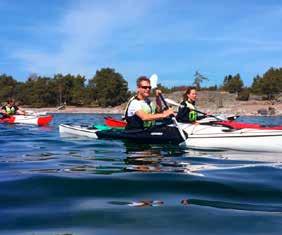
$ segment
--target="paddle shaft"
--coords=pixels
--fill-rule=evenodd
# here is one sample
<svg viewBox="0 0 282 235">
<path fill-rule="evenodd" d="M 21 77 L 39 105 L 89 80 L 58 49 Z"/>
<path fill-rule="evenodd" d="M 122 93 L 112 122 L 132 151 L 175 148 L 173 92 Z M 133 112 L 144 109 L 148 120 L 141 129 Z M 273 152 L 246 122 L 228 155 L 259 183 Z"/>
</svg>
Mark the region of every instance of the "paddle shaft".
<svg viewBox="0 0 282 235">
<path fill-rule="evenodd" d="M 186 140 L 186 137 L 183 131 L 179 125 L 175 117 L 172 115 L 171 117 L 173 121 L 173 122 L 176 126 L 179 131 L 180 134 L 184 141 Z M 170 108 L 169 107 L 166 101 L 161 93 L 159 95 L 162 101 L 165 106 L 166 109 Z"/>
<path fill-rule="evenodd" d="M 168 108 L 167 103 L 168 102 L 172 104 L 173 105 L 175 105 L 179 107 L 184 107 L 184 106 L 172 100 L 168 99 L 162 99 L 162 100 L 164 103 L 166 107 L 167 108 Z M 212 117 L 220 121 L 222 121 L 222 119 L 217 117 L 217 116 L 209 114 L 207 114 L 203 112 L 196 109 L 191 109 L 189 110 L 194 111 L 198 113 L 202 114 L 207 117 L 208 116 Z"/>
<path fill-rule="evenodd" d="M 221 121 L 223 120 L 214 115 L 204 113 L 204 112 L 194 109 L 191 109 L 191 110 L 204 115 L 205 117 L 209 117 L 207 116 L 212 117 L 220 121 Z"/>
</svg>

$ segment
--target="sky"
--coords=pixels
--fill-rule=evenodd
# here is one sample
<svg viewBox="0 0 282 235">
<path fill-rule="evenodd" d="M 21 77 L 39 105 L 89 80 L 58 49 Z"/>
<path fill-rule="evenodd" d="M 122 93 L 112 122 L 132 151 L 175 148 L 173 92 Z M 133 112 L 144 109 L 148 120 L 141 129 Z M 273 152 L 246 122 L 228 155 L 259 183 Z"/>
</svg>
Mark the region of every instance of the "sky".
<svg viewBox="0 0 282 235">
<path fill-rule="evenodd" d="M 262 75 L 271 67 L 282 67 L 282 1 L 266 0 L 233 1 L 215 0 L 110 0 L 0 0 L 0 73 L 12 76 L 19 81 L 26 81 L 29 75 L 35 73 L 41 76 L 51 76 L 58 73 L 66 74 L 83 75 L 88 79 L 92 78 L 99 69 L 108 67 L 113 68 L 123 76 L 131 90 L 135 89 L 135 79 L 142 75 L 149 76 L 155 72 L 158 76 L 158 82 L 169 87 L 184 85 L 192 85 L 196 71 L 208 78 L 201 86 L 222 85 L 225 76 L 240 74 L 245 85 L 250 87 L 256 75 Z"/>
</svg>

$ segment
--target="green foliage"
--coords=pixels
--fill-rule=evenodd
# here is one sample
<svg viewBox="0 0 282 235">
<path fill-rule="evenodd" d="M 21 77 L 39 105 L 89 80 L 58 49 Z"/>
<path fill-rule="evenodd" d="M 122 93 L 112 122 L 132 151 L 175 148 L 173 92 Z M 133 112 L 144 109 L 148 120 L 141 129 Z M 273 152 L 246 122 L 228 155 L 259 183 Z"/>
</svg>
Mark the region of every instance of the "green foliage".
<svg viewBox="0 0 282 235">
<path fill-rule="evenodd" d="M 95 77 L 91 80 L 89 82 L 88 86 L 85 86 L 85 77 L 80 75 L 74 76 L 70 74 L 65 75 L 57 74 L 52 78 L 46 77 L 41 77 L 34 74 L 30 75 L 25 83 L 18 82 L 11 77 L 4 74 L 0 76 L 0 96 L 1 102 L 6 101 L 9 97 L 13 97 L 22 104 L 29 105 L 36 107 L 41 107 L 56 106 L 65 103 L 69 105 L 88 105 L 97 103 L 102 106 L 114 106 L 122 103 L 126 101 L 130 94 L 128 91 L 127 83 L 119 73 L 117 73 L 112 69 L 106 68 L 108 69 L 102 69 L 96 73 Z"/>
<path fill-rule="evenodd" d="M 267 100 L 271 100 L 275 98 L 275 95 L 280 93 L 281 91 L 282 93 L 282 68 L 274 69 L 275 68 L 271 68 L 261 77 L 257 75 L 254 79 L 251 88 L 253 93 L 261 95 L 264 95 Z"/>
<path fill-rule="evenodd" d="M 84 84 L 86 80 L 84 76 L 79 75 L 75 76 L 68 74 L 64 76 L 61 74 L 56 74 L 54 77 L 54 85 L 56 92 L 57 102 L 60 106 L 62 103 L 66 103 L 70 105 L 81 105 L 89 102 L 85 100 L 88 98 L 87 93 L 86 95 L 87 90 Z"/>
<path fill-rule="evenodd" d="M 84 103 L 85 103 L 86 95 L 86 89 L 84 84 L 86 80 L 84 76 L 81 76 L 79 75 L 75 77 L 72 77 L 72 84 L 70 93 L 71 99 L 71 103 L 75 105 L 80 105 Z"/>
<path fill-rule="evenodd" d="M 14 97 L 16 94 L 15 90 L 16 92 L 17 81 L 12 78 L 11 76 L 7 76 L 6 74 L 2 74 L 1 76 L 0 74 L 0 99 L 5 101 L 10 97 Z"/>
<path fill-rule="evenodd" d="M 238 94 L 237 100 L 244 101 L 248 101 L 250 96 L 250 90 L 247 88 L 243 88 Z"/>
<path fill-rule="evenodd" d="M 127 101 L 134 93 L 130 94 L 128 90 L 128 85 L 121 75 L 111 68 L 103 68 L 96 72 L 95 76 L 85 86 L 86 80 L 84 76 L 67 74 L 68 75 L 57 74 L 52 77 L 42 77 L 35 74 L 30 75 L 26 82 L 18 82 L 12 77 L 5 74 L 0 75 L 0 102 L 3 103 L 10 97 L 12 97 L 22 104 L 38 107 L 58 106 L 64 103 L 68 105 L 99 105 L 103 107 L 110 106 L 115 106 Z M 239 74 L 225 76 L 222 89 L 229 92 L 238 94 L 237 100 L 248 100 L 251 92 L 256 94 L 263 95 L 265 99 L 273 99 L 277 94 L 282 92 L 282 68 L 275 69 L 271 68 L 262 76 L 255 76 L 251 89 L 243 88 L 243 82 Z M 158 87 L 165 93 L 177 91 L 185 91 L 188 86 L 177 86 L 169 88 L 158 83 Z M 195 76 L 194 84 L 199 89 L 202 82 L 208 79 L 196 71 Z M 217 85 L 204 88 L 201 90 L 218 90 Z"/>
<path fill-rule="evenodd" d="M 120 104 L 126 101 L 130 95 L 128 91 L 128 85 L 127 81 L 124 80 L 121 74 L 117 73 L 114 69 L 108 68 L 104 68 L 102 69 L 97 71 L 95 75 L 89 82 L 89 86 L 95 94 L 96 99 L 98 104 L 103 107 L 110 106 L 115 106 Z"/>
<path fill-rule="evenodd" d="M 231 75 L 225 76 L 222 89 L 229 92 L 230 93 L 236 93 L 238 94 L 242 89 L 244 85 L 239 73 L 234 76 Z"/>
<path fill-rule="evenodd" d="M 31 105 L 34 107 L 37 107 L 52 106 L 56 105 L 56 94 L 53 87 L 54 87 L 51 78 L 45 77 L 29 77 L 26 83 L 21 85 L 21 91 L 18 96 L 23 102 L 24 104 Z"/>
<path fill-rule="evenodd" d="M 158 83 L 157 86 L 158 90 L 159 89 L 164 93 L 170 93 L 170 89 L 169 88 L 164 86 L 160 83 Z"/>
</svg>

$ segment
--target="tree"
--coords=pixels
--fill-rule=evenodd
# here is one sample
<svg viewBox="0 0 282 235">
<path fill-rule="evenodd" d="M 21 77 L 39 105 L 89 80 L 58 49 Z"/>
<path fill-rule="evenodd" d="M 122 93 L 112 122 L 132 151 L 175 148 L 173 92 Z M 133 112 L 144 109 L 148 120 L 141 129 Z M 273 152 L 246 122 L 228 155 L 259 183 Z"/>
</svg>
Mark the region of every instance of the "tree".
<svg viewBox="0 0 282 235">
<path fill-rule="evenodd" d="M 69 74 L 65 76 L 64 76 L 61 74 L 57 74 L 53 76 L 55 77 L 54 78 L 57 90 L 57 102 L 60 106 L 61 105 L 64 103 L 70 103 L 70 94 L 72 82 L 71 81 L 71 75 Z"/>
<path fill-rule="evenodd" d="M 84 103 L 87 95 L 86 96 L 85 80 L 86 80 L 84 76 L 78 75 L 72 77 L 72 84 L 70 93 L 71 97 L 71 103 L 75 105 L 80 105 Z"/>
<path fill-rule="evenodd" d="M 239 73 L 234 76 L 231 75 L 225 76 L 223 84 L 223 90 L 228 91 L 230 93 L 236 93 L 238 94 L 242 89 L 244 85 Z"/>
<path fill-rule="evenodd" d="M 129 94 L 128 89 L 128 85 L 127 81 L 125 81 L 120 73 L 115 72 L 115 70 L 111 68 L 101 68 L 103 69 L 97 71 L 94 77 L 89 81 L 89 85 L 94 93 L 98 104 L 103 107 L 110 106 L 116 106 L 128 100 Z"/>
<path fill-rule="evenodd" d="M 203 81 L 204 80 L 208 80 L 208 78 L 203 76 L 204 75 L 201 75 L 197 70 L 194 75 L 194 80 L 193 85 L 195 85 L 197 90 L 200 90 L 201 87 L 200 86 Z"/>
<path fill-rule="evenodd" d="M 248 101 L 249 99 L 250 94 L 250 90 L 248 88 L 244 88 L 238 93 L 237 100 L 244 101 Z"/>
<path fill-rule="evenodd" d="M 165 86 L 160 83 L 158 83 L 157 86 L 158 90 L 159 89 L 164 93 L 169 93 L 170 91 L 170 89 L 169 88 Z"/>
<path fill-rule="evenodd" d="M 56 105 L 56 92 L 54 87 L 54 83 L 51 78 L 47 77 L 43 77 L 37 76 L 39 77 L 29 77 L 26 83 L 22 84 L 21 87 L 22 91 L 21 92 L 21 98 L 24 103 L 28 105 L 31 105 L 35 107 L 44 107 L 52 105 Z"/>
<path fill-rule="evenodd" d="M 16 94 L 15 92 L 17 84 L 17 81 L 13 79 L 13 77 L 5 75 L 7 74 L 2 74 L 1 76 L 0 74 L 0 99 L 2 100 L 6 100 L 10 97 L 14 97 Z"/>
<path fill-rule="evenodd" d="M 86 80 L 84 76 L 79 75 L 75 76 L 70 74 L 64 75 L 60 74 L 56 74 L 55 76 L 54 74 L 54 84 L 56 92 L 57 102 L 58 105 L 63 105 L 61 104 L 66 103 L 72 105 L 79 105 L 84 104 L 87 96 L 86 92 L 85 81 Z"/>
<path fill-rule="evenodd" d="M 282 68 L 274 69 L 275 68 L 270 68 L 261 78 L 258 74 L 253 80 L 253 83 L 251 87 L 252 92 L 256 94 L 265 95 L 266 99 L 270 100 L 274 99 L 276 94 L 282 92 Z"/>
</svg>

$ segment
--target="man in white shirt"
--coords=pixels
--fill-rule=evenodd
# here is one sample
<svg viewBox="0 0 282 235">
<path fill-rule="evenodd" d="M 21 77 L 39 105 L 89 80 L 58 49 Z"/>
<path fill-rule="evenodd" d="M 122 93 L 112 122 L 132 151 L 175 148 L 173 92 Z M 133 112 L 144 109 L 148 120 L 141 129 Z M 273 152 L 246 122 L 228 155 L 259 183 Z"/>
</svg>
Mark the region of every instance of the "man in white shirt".
<svg viewBox="0 0 282 235">
<path fill-rule="evenodd" d="M 173 110 L 171 109 L 164 110 L 162 113 L 159 106 L 158 107 L 151 101 L 149 99 L 151 88 L 150 81 L 147 77 L 143 76 L 137 79 L 137 95 L 130 100 L 125 113 L 125 118 L 127 122 L 126 129 L 141 129 L 148 128 L 154 126 L 156 120 L 158 120 L 166 118 L 173 114 Z M 161 92 L 160 90 L 156 90 L 157 105 L 158 103 L 158 97 Z"/>
</svg>

